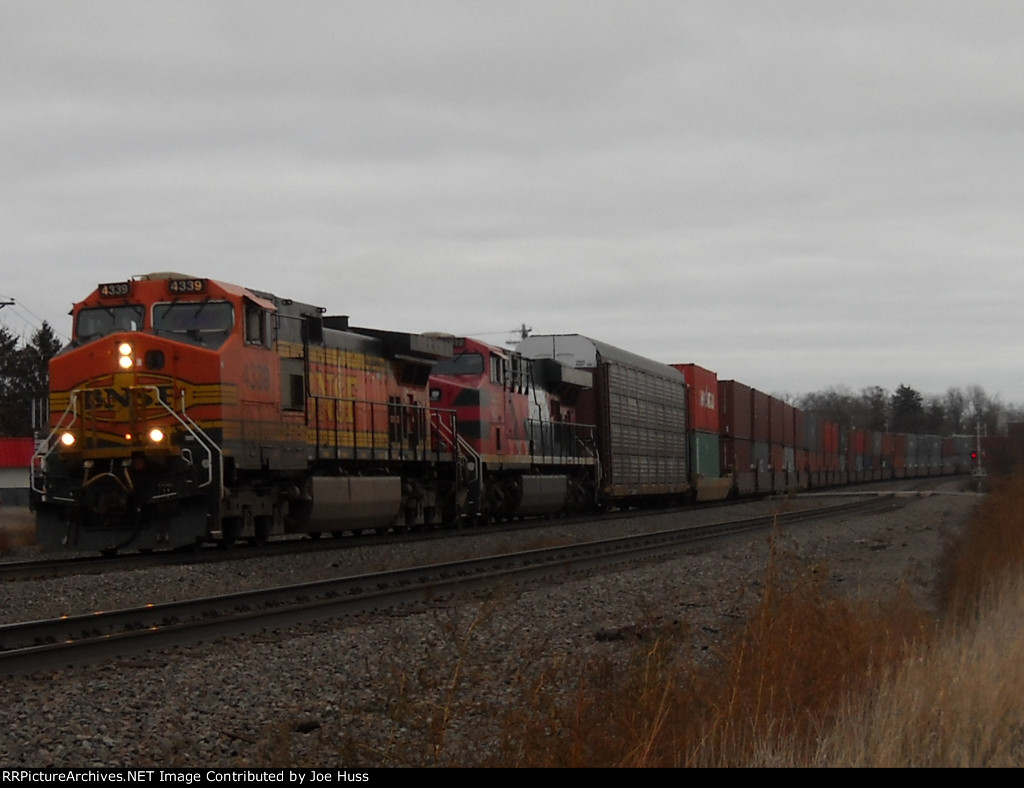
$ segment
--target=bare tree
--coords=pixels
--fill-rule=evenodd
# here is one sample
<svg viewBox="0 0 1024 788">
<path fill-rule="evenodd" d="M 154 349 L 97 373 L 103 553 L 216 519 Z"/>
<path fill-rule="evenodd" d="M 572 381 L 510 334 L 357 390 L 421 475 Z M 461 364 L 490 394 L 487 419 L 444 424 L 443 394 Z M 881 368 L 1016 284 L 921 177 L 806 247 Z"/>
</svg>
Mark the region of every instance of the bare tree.
<svg viewBox="0 0 1024 788">
<path fill-rule="evenodd" d="M 949 428 L 952 434 L 963 434 L 966 432 L 965 417 L 967 406 L 967 399 L 965 394 L 960 388 L 950 387 L 944 396 L 944 403 L 947 417 L 950 423 Z"/>
</svg>

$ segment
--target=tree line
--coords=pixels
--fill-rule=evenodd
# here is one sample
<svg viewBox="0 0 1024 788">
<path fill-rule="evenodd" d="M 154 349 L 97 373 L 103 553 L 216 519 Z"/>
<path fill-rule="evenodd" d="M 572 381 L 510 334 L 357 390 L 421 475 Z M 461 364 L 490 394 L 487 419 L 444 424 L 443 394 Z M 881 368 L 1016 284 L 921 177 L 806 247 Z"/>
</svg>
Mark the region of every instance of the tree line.
<svg viewBox="0 0 1024 788">
<path fill-rule="evenodd" d="M 834 422 L 868 430 L 909 434 L 974 435 L 979 429 L 983 435 L 1005 435 L 1008 423 L 1024 421 L 1024 410 L 1019 406 L 1002 404 L 998 396 L 989 396 L 981 386 L 951 387 L 942 395 L 924 395 L 910 386 L 902 384 L 892 392 L 878 385 L 865 388 L 856 394 L 844 387 L 833 387 L 827 390 L 794 397 L 782 397 L 807 412 L 815 412 Z"/>
</svg>

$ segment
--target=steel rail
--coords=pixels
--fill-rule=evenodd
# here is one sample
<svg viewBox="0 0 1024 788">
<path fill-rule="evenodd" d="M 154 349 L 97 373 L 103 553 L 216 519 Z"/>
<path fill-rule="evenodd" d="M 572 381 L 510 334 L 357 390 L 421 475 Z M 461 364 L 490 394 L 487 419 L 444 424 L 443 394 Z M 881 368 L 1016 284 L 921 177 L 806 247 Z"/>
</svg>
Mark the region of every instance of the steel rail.
<svg viewBox="0 0 1024 788">
<path fill-rule="evenodd" d="M 225 638 L 229 636 L 347 616 L 413 603 L 434 603 L 450 595 L 516 583 L 560 579 L 612 565 L 664 558 L 697 542 L 770 527 L 878 509 L 892 510 L 906 503 L 890 496 L 838 506 L 568 545 L 357 576 L 337 578 L 247 592 L 44 620 L 0 625 L 0 674 L 16 675 L 74 665 L 127 654 Z"/>
<path fill-rule="evenodd" d="M 0 561 L 0 583 L 20 580 L 56 578 L 74 574 L 97 574 L 109 571 L 128 570 L 174 565 L 211 563 L 342 549 L 353 546 L 371 546 L 411 541 L 469 537 L 486 532 L 492 534 L 507 530 L 515 531 L 551 527 L 552 520 L 532 518 L 525 520 L 489 526 L 485 529 L 441 527 L 381 534 L 357 534 L 343 538 L 309 539 L 300 534 L 259 545 L 241 543 L 228 546 L 211 544 L 191 550 L 159 551 L 151 553 L 125 553 L 114 556 L 88 555 L 25 561 Z M 857 498 L 874 497 L 881 495 L 915 495 L 919 492 L 864 491 L 842 492 L 801 493 L 797 499 Z M 611 512 L 602 516 L 614 519 L 633 519 L 693 511 L 690 507 L 682 509 L 628 510 Z M 561 519 L 559 523 L 572 524 L 586 518 L 572 517 Z M 704 504 L 699 508 L 717 507 L 713 504 Z"/>
</svg>

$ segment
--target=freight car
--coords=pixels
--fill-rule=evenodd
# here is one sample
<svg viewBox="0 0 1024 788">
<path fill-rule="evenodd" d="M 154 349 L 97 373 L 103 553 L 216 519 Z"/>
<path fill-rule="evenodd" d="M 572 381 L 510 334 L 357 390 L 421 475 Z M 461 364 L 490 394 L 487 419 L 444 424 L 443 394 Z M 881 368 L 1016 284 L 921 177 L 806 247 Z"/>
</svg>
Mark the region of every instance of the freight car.
<svg viewBox="0 0 1024 788">
<path fill-rule="evenodd" d="M 326 316 L 324 308 L 205 278 L 163 272 L 101 286 L 73 308 L 73 342 L 50 361 L 51 432 L 32 459 L 31 492 L 40 543 L 51 549 L 122 550 L 184 547 L 206 542 L 261 541 L 277 535 L 408 528 L 670 502 L 769 494 L 874 480 L 963 472 L 972 465 L 968 442 L 931 436 L 896 435 L 842 427 L 693 363 L 666 365 L 578 334 L 526 337 L 514 351 L 451 335 L 401 333 L 352 327 L 346 317 Z"/>
<path fill-rule="evenodd" d="M 688 404 L 685 378 L 679 370 L 584 336 L 574 335 L 537 335 L 526 338 L 516 346 L 520 353 L 534 359 L 548 359 L 591 373 L 594 386 L 582 393 L 578 407 L 580 419 L 597 425 L 598 447 L 601 473 L 598 498 L 605 505 L 625 505 L 683 498 L 691 493 L 687 443 Z"/>
</svg>

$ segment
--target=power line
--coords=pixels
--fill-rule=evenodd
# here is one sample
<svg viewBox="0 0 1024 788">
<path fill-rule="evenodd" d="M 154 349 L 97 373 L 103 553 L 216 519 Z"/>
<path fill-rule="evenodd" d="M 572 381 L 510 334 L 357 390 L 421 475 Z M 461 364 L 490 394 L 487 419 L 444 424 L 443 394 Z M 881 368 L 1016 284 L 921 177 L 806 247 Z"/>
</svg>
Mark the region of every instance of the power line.
<svg viewBox="0 0 1024 788">
<path fill-rule="evenodd" d="M 30 326 L 34 332 L 42 329 L 43 324 L 47 322 L 35 314 L 21 303 L 19 303 L 13 298 L 4 296 L 0 296 L 0 311 L 6 306 L 12 306 L 14 313 L 18 315 L 23 322 L 25 326 Z M 48 324 L 50 329 L 56 337 L 66 342 L 69 341 L 69 337 L 64 334 L 60 331 L 52 324 Z M 23 327 L 22 334 L 24 338 L 27 334 Z"/>
</svg>

